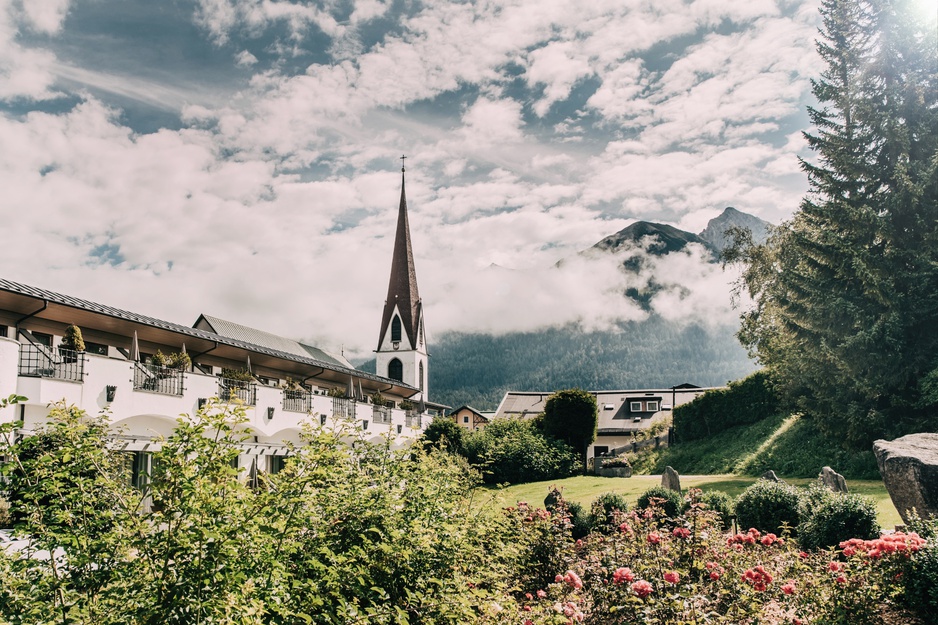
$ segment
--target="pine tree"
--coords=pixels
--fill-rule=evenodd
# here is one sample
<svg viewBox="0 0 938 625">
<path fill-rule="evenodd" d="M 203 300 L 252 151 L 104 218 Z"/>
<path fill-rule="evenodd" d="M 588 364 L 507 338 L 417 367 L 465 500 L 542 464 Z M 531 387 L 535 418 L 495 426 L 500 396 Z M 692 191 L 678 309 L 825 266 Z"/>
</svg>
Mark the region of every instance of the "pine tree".
<svg viewBox="0 0 938 625">
<path fill-rule="evenodd" d="M 878 436 L 908 432 L 925 425 L 938 407 L 938 101 L 938 46 L 935 23 L 921 20 L 912 0 L 823 0 L 823 25 L 817 49 L 827 66 L 812 87 L 820 106 L 808 110 L 816 131 L 805 135 L 817 162 L 802 162 L 811 190 L 790 222 L 779 228 L 764 246 L 740 245 L 726 257 L 747 262 L 741 285 L 753 297 L 754 307 L 745 313 L 739 339 L 770 369 L 792 405 L 815 417 L 823 430 L 862 447 Z"/>
</svg>

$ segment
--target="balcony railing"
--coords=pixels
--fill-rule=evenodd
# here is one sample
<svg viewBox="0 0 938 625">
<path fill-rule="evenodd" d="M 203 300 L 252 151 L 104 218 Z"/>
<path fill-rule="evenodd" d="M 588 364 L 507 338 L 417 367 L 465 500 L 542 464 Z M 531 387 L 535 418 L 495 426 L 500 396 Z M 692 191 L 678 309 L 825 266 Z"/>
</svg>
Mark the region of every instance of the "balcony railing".
<svg viewBox="0 0 938 625">
<path fill-rule="evenodd" d="M 335 417 L 350 419 L 355 419 L 356 413 L 356 401 L 349 399 L 335 397 L 337 398 L 333 398 L 333 413 Z"/>
<path fill-rule="evenodd" d="M 307 391 L 283 390 L 283 409 L 286 411 L 304 413 L 310 412 L 311 406 L 311 394 Z"/>
<path fill-rule="evenodd" d="M 233 399 L 237 399 L 247 405 L 252 406 L 256 405 L 256 394 L 257 388 L 256 383 L 249 381 L 226 378 L 219 378 L 219 399 L 226 401 Z"/>
<path fill-rule="evenodd" d="M 18 374 L 22 376 L 39 377 L 82 382 L 84 374 L 84 354 L 73 350 L 59 349 L 55 352 L 50 348 L 41 345 L 21 344 L 20 349 Z"/>
<path fill-rule="evenodd" d="M 372 419 L 375 424 L 391 424 L 391 412 L 389 408 L 385 406 L 373 405 L 373 415 Z"/>
<path fill-rule="evenodd" d="M 184 390 L 184 375 L 182 370 L 152 364 L 134 363 L 134 369 L 133 390 L 153 392 L 163 394 L 181 396 Z"/>
<path fill-rule="evenodd" d="M 406 411 L 405 416 L 405 426 L 412 428 L 421 428 L 422 422 L 421 415 L 413 411 Z"/>
</svg>

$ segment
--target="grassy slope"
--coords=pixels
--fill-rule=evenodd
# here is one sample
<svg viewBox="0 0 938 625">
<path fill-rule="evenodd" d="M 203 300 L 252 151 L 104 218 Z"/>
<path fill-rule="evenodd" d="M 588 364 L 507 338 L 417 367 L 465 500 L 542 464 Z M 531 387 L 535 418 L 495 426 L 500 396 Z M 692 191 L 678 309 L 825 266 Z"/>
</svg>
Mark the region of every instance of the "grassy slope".
<svg viewBox="0 0 938 625">
<path fill-rule="evenodd" d="M 816 434 L 811 420 L 797 416 L 775 415 L 753 425 L 730 428 L 704 440 L 681 443 L 670 449 L 650 450 L 641 453 L 632 461 L 635 473 L 659 473 L 667 466 L 672 466 L 681 474 L 731 474 L 757 476 L 771 469 L 781 476 L 808 478 L 816 477 L 823 466 L 830 466 L 850 479 L 880 479 L 872 451 L 860 452 L 845 451 Z"/>
<path fill-rule="evenodd" d="M 568 500 L 575 501 L 587 506 L 599 495 L 606 492 L 616 492 L 624 495 L 632 502 L 636 501 L 638 496 L 650 487 L 660 484 L 660 475 L 637 475 L 630 478 L 605 478 L 593 476 L 580 476 L 549 482 L 540 482 L 516 485 L 503 488 L 481 489 L 480 495 L 490 498 L 493 505 L 504 506 L 513 505 L 519 501 L 525 501 L 534 506 L 543 506 L 543 500 L 554 484 L 561 489 Z M 881 480 L 848 480 L 849 491 L 869 497 L 876 502 L 880 524 L 885 528 L 893 528 L 901 520 L 887 493 Z M 754 482 L 756 478 L 717 474 L 713 475 L 686 475 L 681 477 L 682 488 L 697 487 L 706 490 L 721 490 L 735 497 Z M 814 480 L 809 478 L 783 478 L 787 482 L 800 486 L 804 486 Z"/>
</svg>

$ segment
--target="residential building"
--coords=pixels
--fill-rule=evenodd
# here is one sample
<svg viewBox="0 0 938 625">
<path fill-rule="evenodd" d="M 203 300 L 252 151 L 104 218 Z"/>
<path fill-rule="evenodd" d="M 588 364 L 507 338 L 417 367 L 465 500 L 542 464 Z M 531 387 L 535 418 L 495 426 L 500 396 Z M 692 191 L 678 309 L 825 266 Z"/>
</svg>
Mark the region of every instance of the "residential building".
<svg viewBox="0 0 938 625">
<path fill-rule="evenodd" d="M 494 413 L 484 413 L 473 408 L 467 404 L 453 410 L 448 416 L 453 419 L 456 424 L 469 431 L 484 428 L 489 422 Z"/>
</svg>

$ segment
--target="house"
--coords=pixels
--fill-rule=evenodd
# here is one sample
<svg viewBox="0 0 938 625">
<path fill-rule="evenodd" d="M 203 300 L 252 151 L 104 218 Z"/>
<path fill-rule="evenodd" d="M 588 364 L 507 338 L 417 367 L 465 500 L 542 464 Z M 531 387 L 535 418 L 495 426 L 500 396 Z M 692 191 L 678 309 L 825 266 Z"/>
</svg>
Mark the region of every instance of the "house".
<svg viewBox="0 0 938 625">
<path fill-rule="evenodd" d="M 630 446 L 634 435 L 651 428 L 665 418 L 674 407 L 691 401 L 709 389 L 685 383 L 670 388 L 614 391 L 590 391 L 596 399 L 598 412 L 597 435 L 587 454 L 587 458 L 621 452 Z M 494 418 L 532 418 L 543 412 L 545 404 L 551 393 L 545 392 L 518 392 L 510 391 L 505 394 L 496 411 Z"/>
<path fill-rule="evenodd" d="M 15 394 L 27 397 L 26 402 L 0 410 L 0 421 L 22 420 L 27 431 L 45 420 L 52 402 L 64 401 L 95 415 L 105 409 L 111 414 L 115 445 L 135 455 L 135 467 L 159 446 L 159 437 L 170 435 L 179 414 L 193 413 L 210 398 L 237 399 L 246 407 L 248 438 L 239 462 L 252 470 L 277 471 L 290 444 L 300 444 L 300 432 L 306 422 L 321 426 L 350 425 L 363 437 L 377 441 L 389 437 L 398 447 L 419 436 L 433 414 L 441 414 L 446 407 L 429 401 L 425 378 L 427 371 L 422 304 L 418 297 L 406 213 L 403 183 L 388 299 L 396 305 L 385 308 L 379 352 L 388 354 L 378 375 L 356 370 L 345 358 L 303 343 L 204 314 L 190 327 L 0 278 L 0 397 Z M 85 343 L 84 352 L 67 349 L 62 340 L 69 325 L 79 326 Z M 407 341 L 395 341 L 397 327 L 406 333 Z M 374 394 L 384 398 L 378 405 L 367 401 Z M 171 355 L 169 364 L 158 355 Z"/>
<path fill-rule="evenodd" d="M 456 424 L 469 431 L 484 428 L 490 421 L 491 413 L 486 414 L 467 405 L 463 405 L 453 410 L 448 416 L 453 419 Z"/>
</svg>

